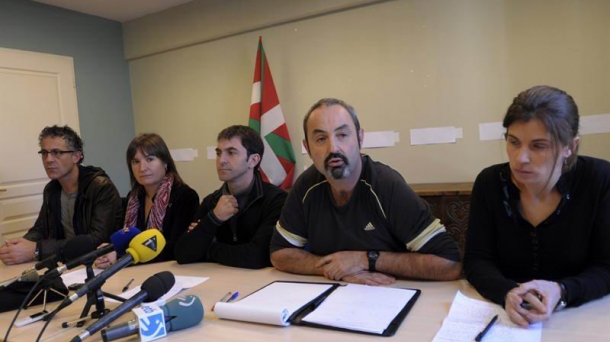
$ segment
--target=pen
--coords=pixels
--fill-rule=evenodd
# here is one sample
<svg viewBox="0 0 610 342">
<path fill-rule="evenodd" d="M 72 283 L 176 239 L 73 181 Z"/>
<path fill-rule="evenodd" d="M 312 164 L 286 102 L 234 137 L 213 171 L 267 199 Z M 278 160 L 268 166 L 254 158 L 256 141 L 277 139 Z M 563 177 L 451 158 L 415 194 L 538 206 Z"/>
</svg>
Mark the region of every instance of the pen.
<svg viewBox="0 0 610 342">
<path fill-rule="evenodd" d="M 227 302 L 231 297 L 232 294 L 233 293 L 229 292 L 219 300 L 221 301 L 219 302 Z"/>
<path fill-rule="evenodd" d="M 129 288 L 129 287 L 134 280 L 133 278 L 123 287 L 122 292 L 123 292 L 127 291 Z"/>
<path fill-rule="evenodd" d="M 219 302 L 225 302 L 231 298 L 232 293 L 230 292 L 229 292 L 221 298 Z M 211 311 L 214 311 L 215 305 L 215 303 L 212 307 Z"/>
<path fill-rule="evenodd" d="M 483 330 L 476 336 L 475 341 L 477 342 L 481 342 L 484 337 L 497 320 L 498 319 L 498 315 L 495 315 Z"/>
<path fill-rule="evenodd" d="M 235 300 L 239 296 L 239 292 L 235 292 L 227 301 L 227 302 L 231 302 Z"/>
</svg>

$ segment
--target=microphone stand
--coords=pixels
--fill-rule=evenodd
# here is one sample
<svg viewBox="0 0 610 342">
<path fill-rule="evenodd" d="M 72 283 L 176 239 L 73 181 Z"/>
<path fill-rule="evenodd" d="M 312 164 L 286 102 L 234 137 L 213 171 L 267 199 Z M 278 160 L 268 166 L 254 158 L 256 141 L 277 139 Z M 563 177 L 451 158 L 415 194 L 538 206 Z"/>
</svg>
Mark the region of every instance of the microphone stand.
<svg viewBox="0 0 610 342">
<path fill-rule="evenodd" d="M 57 279 L 57 277 L 52 278 L 43 278 L 40 284 L 40 288 L 34 297 L 25 305 L 24 309 L 26 309 L 33 304 L 38 297 L 42 294 L 43 296 L 43 305 L 42 312 L 46 314 L 47 313 L 46 309 L 48 292 L 51 291 L 58 295 L 62 298 L 66 298 L 67 297 L 66 293 L 63 293 L 54 288 L 53 287 L 53 281 Z M 42 319 L 46 321 L 46 316 Z"/>
<path fill-rule="evenodd" d="M 94 291 L 87 292 L 87 301 L 80 315 L 76 325 L 78 327 L 82 327 L 86 321 L 92 306 L 95 305 L 96 310 L 91 313 L 90 317 L 93 319 L 98 319 L 107 314 L 110 310 L 105 307 L 104 296 L 121 302 L 126 302 L 125 298 L 109 293 L 102 291 L 101 286 Z M 95 277 L 93 269 L 93 262 L 85 264 L 87 277 L 84 281 L 87 282 Z M 64 328 L 68 327 L 69 322 L 61 323 Z M 81 284 L 73 289 L 76 290 L 85 284 Z"/>
</svg>

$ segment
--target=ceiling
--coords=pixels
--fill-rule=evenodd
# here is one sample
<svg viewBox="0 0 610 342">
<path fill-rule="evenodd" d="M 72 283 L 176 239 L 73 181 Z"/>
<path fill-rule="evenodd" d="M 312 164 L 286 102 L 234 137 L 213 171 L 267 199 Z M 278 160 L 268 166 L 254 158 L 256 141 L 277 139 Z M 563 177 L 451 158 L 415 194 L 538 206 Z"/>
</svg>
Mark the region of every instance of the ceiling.
<svg viewBox="0 0 610 342">
<path fill-rule="evenodd" d="M 194 0 L 34 0 L 34 1 L 79 12 L 113 20 L 123 22 L 138 18 L 146 15 L 162 11 L 169 8 L 193 1 Z"/>
</svg>

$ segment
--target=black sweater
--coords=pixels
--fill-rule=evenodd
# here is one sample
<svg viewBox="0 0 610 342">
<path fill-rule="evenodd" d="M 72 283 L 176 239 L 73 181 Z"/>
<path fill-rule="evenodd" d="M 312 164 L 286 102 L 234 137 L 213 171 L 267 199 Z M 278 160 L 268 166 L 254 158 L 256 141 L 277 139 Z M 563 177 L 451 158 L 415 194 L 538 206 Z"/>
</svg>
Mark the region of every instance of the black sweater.
<svg viewBox="0 0 610 342">
<path fill-rule="evenodd" d="M 255 180 L 244 209 L 240 208 L 237 214 L 225 222 L 219 222 L 212 212 L 223 193 L 226 183 L 218 190 L 204 198 L 195 217 L 195 221 L 199 220 L 198 226 L 190 232 L 183 235 L 176 244 L 174 254 L 179 264 L 205 261 L 218 263 L 230 266 L 256 269 L 271 266 L 269 251 L 270 240 L 284 204 L 286 197 L 286 192 L 274 185 L 262 181 L 259 173 L 255 171 Z"/>
<path fill-rule="evenodd" d="M 536 227 L 524 220 L 519 211 L 519 191 L 512 182 L 508 164 L 495 165 L 484 170 L 478 176 L 473 189 L 464 264 L 467 279 L 483 296 L 503 306 L 506 293 L 521 283 L 536 279 L 564 282 L 567 290 L 567 303 L 571 306 L 576 306 L 610 293 L 610 165 L 607 161 L 588 157 L 579 157 L 573 168 L 561 176 L 555 188 L 562 194 L 562 199 L 554 213 Z"/>
</svg>

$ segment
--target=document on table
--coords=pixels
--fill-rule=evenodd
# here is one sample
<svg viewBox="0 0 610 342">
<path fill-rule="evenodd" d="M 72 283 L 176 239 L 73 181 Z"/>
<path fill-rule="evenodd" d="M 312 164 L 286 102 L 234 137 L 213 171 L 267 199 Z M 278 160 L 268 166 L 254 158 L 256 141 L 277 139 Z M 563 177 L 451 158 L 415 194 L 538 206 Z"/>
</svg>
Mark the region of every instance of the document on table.
<svg viewBox="0 0 610 342">
<path fill-rule="evenodd" d="M 172 297 L 176 295 L 184 289 L 188 289 L 208 280 L 210 277 L 203 277 L 183 276 L 175 275 L 175 284 L 168 292 L 153 303 L 160 306 L 165 305 L 167 300 L 171 299 Z M 131 289 L 120 294 L 117 294 L 121 297 L 128 299 L 132 297 L 136 294 L 141 291 L 141 286 L 136 286 Z M 108 302 L 118 302 L 110 298 L 104 298 Z"/>
<path fill-rule="evenodd" d="M 188 289 L 197 285 L 209 279 L 208 277 L 181 276 L 175 275 L 175 284 L 167 293 L 156 301 L 155 304 L 160 305 L 164 305 L 166 301 L 174 296 L 184 289 Z M 61 275 L 62 280 L 66 286 L 76 283 L 85 283 L 85 279 L 87 278 L 86 269 L 84 267 Z M 125 292 L 121 293 L 114 293 L 114 294 L 126 299 L 130 298 L 136 294 L 141 290 L 140 286 L 136 286 Z M 95 268 L 93 270 L 96 276 L 104 270 Z M 106 302 L 118 303 L 118 301 L 105 297 Z"/>
<path fill-rule="evenodd" d="M 355 284 L 341 285 L 337 283 L 309 283 L 276 281 L 264 287 L 235 303 L 228 303 L 220 302 L 215 304 L 215 313 L 220 318 L 286 326 L 291 324 L 304 325 L 321 328 L 388 336 L 393 335 L 396 331 L 420 294 L 420 290 L 368 286 Z"/>
<path fill-rule="evenodd" d="M 67 273 L 63 273 L 61 276 L 62 280 L 67 287 L 72 284 L 85 283 L 85 279 L 87 278 L 86 267 L 82 267 Z M 93 268 L 94 275 L 96 276 L 103 271 L 103 269 Z"/>
<path fill-rule="evenodd" d="M 335 285 L 331 284 L 287 282 L 274 282 L 253 293 L 239 301 L 231 303 L 217 302 L 214 307 L 215 314 L 220 318 L 284 326 L 290 325 L 289 317 L 296 311 L 320 296 L 326 291 Z"/>
<path fill-rule="evenodd" d="M 302 321 L 328 326 L 373 333 L 382 334 L 385 330 L 412 298 L 416 294 L 416 290 L 369 286 L 356 284 L 349 284 L 338 288 L 311 313 L 306 316 Z"/>
<path fill-rule="evenodd" d="M 463 341 L 473 342 L 479 332 L 481 332 L 495 315 L 498 315 L 498 319 L 485 336 L 484 342 L 541 342 L 541 337 L 542 323 L 531 324 L 528 328 L 523 328 L 513 323 L 508 316 L 503 308 L 494 303 L 468 298 L 458 291 L 453 302 L 448 315 L 444 320 L 441 328 L 436 335 L 432 342 Z"/>
</svg>

